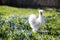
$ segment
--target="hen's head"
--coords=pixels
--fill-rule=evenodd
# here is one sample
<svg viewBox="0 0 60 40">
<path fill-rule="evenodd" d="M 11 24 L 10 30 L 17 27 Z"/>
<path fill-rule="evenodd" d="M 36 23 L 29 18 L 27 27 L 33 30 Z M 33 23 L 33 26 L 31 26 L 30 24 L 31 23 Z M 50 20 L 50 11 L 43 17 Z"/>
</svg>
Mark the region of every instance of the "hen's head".
<svg viewBox="0 0 60 40">
<path fill-rule="evenodd" d="M 44 10 L 38 10 L 40 12 L 38 13 L 42 15 L 43 11 Z"/>
</svg>

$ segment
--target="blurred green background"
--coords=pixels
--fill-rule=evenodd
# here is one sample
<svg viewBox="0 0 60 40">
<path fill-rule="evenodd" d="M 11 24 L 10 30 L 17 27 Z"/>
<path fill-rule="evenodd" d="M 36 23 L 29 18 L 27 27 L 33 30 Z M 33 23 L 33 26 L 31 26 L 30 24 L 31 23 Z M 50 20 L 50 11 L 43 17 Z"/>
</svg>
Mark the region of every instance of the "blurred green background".
<svg viewBox="0 0 60 40">
<path fill-rule="evenodd" d="M 31 13 L 36 14 L 37 17 L 38 15 L 38 9 L 26 8 L 19 8 L 7 6 L 0 6 L 0 40 L 60 40 L 60 10 L 51 8 L 47 8 L 43 9 L 44 11 L 43 15 L 44 15 L 45 20 L 46 18 L 46 22 L 43 28 L 44 31 L 42 32 L 33 33 L 31 28 L 30 27 L 29 23 L 28 22 L 28 18 Z M 50 32 L 45 32 L 45 30 L 49 31 Z"/>
</svg>

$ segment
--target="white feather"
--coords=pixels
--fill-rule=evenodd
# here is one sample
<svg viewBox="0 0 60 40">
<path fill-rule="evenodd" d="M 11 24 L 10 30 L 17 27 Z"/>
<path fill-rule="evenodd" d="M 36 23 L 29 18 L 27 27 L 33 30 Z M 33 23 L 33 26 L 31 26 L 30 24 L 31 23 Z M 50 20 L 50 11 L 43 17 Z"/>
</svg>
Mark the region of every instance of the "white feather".
<svg viewBox="0 0 60 40">
<path fill-rule="evenodd" d="M 39 17 L 37 19 L 36 15 L 32 14 L 29 16 L 29 21 L 30 27 L 31 27 L 33 32 L 37 32 L 39 30 L 37 29 L 41 29 L 39 28 L 43 26 L 45 22 L 43 17 L 44 16 L 40 14 L 44 11 L 43 10 L 39 10 Z"/>
</svg>

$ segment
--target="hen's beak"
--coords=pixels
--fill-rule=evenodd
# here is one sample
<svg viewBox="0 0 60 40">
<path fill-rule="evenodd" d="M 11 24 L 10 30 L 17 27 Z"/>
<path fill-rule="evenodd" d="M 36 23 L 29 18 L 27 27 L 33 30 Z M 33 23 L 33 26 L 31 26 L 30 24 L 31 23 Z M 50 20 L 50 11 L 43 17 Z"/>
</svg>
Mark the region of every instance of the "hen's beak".
<svg viewBox="0 0 60 40">
<path fill-rule="evenodd" d="M 39 13 L 42 15 L 42 12 Z"/>
</svg>

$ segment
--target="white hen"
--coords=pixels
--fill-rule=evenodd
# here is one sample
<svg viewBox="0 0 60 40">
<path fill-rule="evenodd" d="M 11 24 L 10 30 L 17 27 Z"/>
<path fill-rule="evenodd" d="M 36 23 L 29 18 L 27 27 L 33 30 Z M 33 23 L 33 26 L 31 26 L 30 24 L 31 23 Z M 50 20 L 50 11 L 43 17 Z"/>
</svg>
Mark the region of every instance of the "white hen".
<svg viewBox="0 0 60 40">
<path fill-rule="evenodd" d="M 43 10 L 39 10 L 39 17 L 37 19 L 36 15 L 32 14 L 29 16 L 29 21 L 30 27 L 31 27 L 33 32 L 37 32 L 39 28 L 40 30 L 41 28 L 44 24 L 45 22 L 42 14 L 43 12 Z"/>
</svg>

